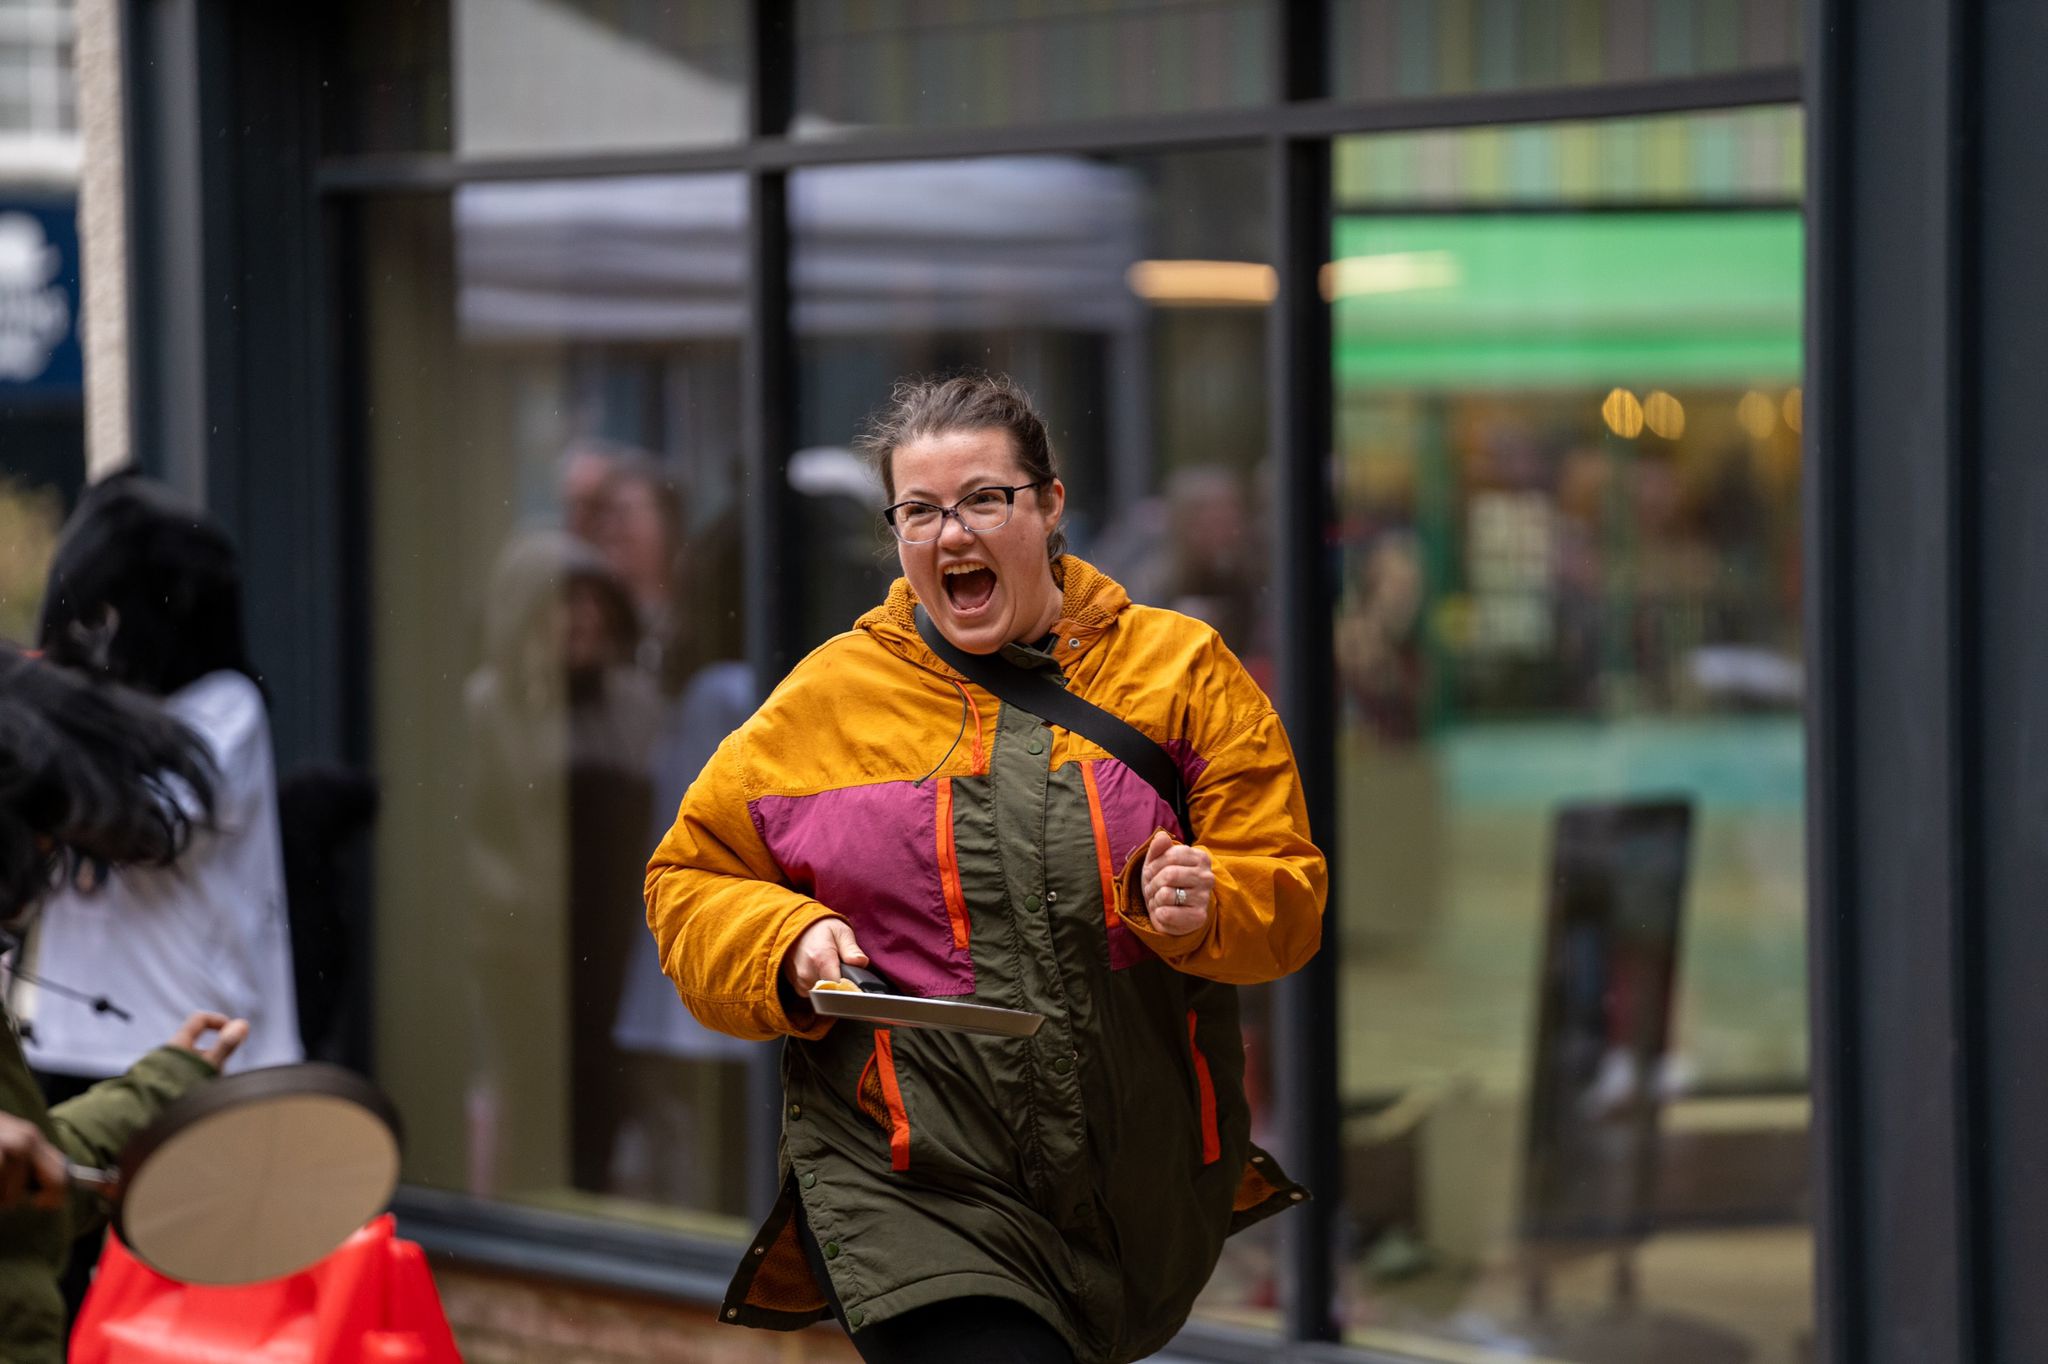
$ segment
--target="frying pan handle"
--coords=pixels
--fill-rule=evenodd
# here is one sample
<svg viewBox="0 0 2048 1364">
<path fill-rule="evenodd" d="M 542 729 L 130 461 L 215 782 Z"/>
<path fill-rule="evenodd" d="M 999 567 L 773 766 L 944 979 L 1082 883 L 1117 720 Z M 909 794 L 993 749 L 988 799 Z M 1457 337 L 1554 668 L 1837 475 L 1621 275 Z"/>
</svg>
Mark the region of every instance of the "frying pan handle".
<svg viewBox="0 0 2048 1364">
<path fill-rule="evenodd" d="M 864 992 L 877 993 L 894 993 L 893 988 L 883 978 L 873 971 L 842 962 L 840 968 L 842 977 L 851 982 Z"/>
<path fill-rule="evenodd" d="M 72 1184 L 93 1189 L 109 1199 L 118 1196 L 121 1184 L 120 1171 L 104 1169 L 75 1163 L 67 1163 L 67 1176 Z"/>
</svg>

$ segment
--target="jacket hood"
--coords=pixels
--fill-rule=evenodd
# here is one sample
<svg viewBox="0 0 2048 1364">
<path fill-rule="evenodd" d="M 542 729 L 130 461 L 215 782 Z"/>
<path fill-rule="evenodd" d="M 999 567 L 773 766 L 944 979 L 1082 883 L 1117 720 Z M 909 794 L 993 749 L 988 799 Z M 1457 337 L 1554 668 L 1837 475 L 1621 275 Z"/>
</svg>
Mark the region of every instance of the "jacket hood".
<svg viewBox="0 0 2048 1364">
<path fill-rule="evenodd" d="M 1062 612 L 1053 630 L 1085 651 L 1132 603 L 1124 588 L 1104 573 L 1074 555 L 1066 554 L 1053 561 L 1052 572 L 1063 593 Z M 854 628 L 867 632 L 889 650 L 918 665 L 950 677 L 957 675 L 925 645 L 917 633 L 913 611 L 919 601 L 906 578 L 897 578 L 884 602 L 858 618 Z"/>
</svg>

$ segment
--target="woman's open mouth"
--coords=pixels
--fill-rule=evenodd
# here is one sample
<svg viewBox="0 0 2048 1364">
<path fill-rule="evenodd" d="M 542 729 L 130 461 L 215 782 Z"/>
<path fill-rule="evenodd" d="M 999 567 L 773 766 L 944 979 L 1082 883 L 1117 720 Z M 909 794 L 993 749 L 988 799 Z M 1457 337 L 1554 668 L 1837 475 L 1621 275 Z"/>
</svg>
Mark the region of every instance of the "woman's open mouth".
<svg viewBox="0 0 2048 1364">
<path fill-rule="evenodd" d="M 952 609 L 958 614 L 972 614 L 984 608 L 992 598 L 997 582 L 996 573 L 985 565 L 957 564 L 942 568 L 942 583 Z"/>
</svg>

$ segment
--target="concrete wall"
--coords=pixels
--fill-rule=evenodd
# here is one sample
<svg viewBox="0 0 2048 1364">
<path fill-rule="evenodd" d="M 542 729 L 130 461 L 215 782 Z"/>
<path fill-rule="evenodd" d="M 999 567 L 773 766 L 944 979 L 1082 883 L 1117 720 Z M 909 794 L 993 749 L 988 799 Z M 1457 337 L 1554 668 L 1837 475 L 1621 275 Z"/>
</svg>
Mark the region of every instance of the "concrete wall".
<svg viewBox="0 0 2048 1364">
<path fill-rule="evenodd" d="M 84 152 L 79 192 L 79 215 L 86 422 L 86 467 L 89 482 L 128 465 L 131 459 L 128 351 L 128 279 L 122 74 L 119 0 L 77 0 L 76 69 L 78 112 Z"/>
</svg>

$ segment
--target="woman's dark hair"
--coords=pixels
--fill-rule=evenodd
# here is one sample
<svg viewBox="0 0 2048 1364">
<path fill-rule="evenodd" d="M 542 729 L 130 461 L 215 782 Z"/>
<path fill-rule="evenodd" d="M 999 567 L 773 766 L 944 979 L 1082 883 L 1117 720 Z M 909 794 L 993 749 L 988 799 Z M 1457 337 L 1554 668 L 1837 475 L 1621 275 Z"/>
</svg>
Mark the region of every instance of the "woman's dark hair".
<svg viewBox="0 0 2048 1364">
<path fill-rule="evenodd" d="M 60 536 L 50 569 L 39 632 L 39 646 L 49 659 L 162 697 L 214 671 L 237 670 L 260 682 L 248 657 L 244 635 L 241 572 L 236 549 L 224 530 L 203 511 L 183 503 L 160 484 L 138 476 L 116 476 L 88 490 Z"/>
<path fill-rule="evenodd" d="M 855 443 L 856 450 L 873 464 L 882 479 L 888 504 L 896 501 L 892 455 L 900 447 L 917 439 L 960 431 L 998 429 L 1009 434 L 1026 481 L 1037 482 L 1058 477 L 1054 454 L 1046 427 L 1027 393 L 1008 376 L 976 371 L 944 377 L 927 377 L 898 380 L 885 406 L 872 415 Z M 1055 525 L 1047 539 L 1048 558 L 1057 559 L 1067 546 L 1063 529 Z"/>
<path fill-rule="evenodd" d="M 9 919 L 40 897 L 57 869 L 83 860 L 100 866 L 170 862 L 185 848 L 195 824 L 212 820 L 216 772 L 207 751 L 191 731 L 143 697 L 0 646 L 0 920 Z"/>
</svg>

